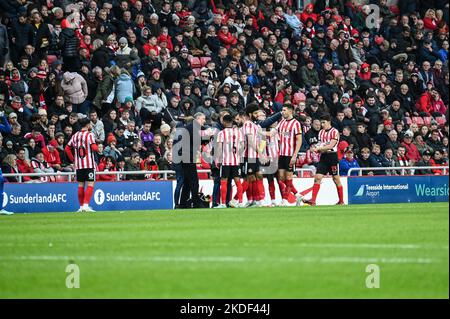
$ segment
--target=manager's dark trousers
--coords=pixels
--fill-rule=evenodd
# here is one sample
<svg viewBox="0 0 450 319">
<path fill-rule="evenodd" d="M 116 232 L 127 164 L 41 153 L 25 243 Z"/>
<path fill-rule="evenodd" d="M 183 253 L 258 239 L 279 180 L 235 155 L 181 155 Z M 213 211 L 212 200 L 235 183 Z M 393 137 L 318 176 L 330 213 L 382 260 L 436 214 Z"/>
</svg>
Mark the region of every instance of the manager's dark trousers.
<svg viewBox="0 0 450 319">
<path fill-rule="evenodd" d="M 198 208 L 202 206 L 199 196 L 198 197 L 199 184 L 197 168 L 195 163 L 182 163 L 182 167 L 184 178 L 184 182 L 181 194 L 180 206 L 184 206 L 191 195 L 192 197 L 193 206 Z"/>
</svg>

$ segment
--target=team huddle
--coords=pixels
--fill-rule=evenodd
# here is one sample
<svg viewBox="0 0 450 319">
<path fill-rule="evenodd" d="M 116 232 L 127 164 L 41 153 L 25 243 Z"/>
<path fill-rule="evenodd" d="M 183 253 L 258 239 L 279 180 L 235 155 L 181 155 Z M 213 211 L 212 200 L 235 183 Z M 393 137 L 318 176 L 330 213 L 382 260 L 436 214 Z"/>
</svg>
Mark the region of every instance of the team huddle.
<svg viewBox="0 0 450 319">
<path fill-rule="evenodd" d="M 319 143 L 310 147 L 321 154 L 314 181 L 311 199 L 306 200 L 293 184 L 293 177 L 298 154 L 302 144 L 302 128 L 300 122 L 293 117 L 294 111 L 292 104 L 285 104 L 280 112 L 266 119 L 266 114 L 255 104 L 249 104 L 244 112 L 238 114 L 233 117 L 228 111 L 222 112 L 220 118 L 221 129 L 212 130 L 215 137 L 211 141 L 213 145 L 213 166 L 218 172 L 218 179 L 220 195 L 214 208 L 239 208 L 255 206 L 260 207 L 265 206 L 265 187 L 263 181 L 265 177 L 268 182 L 268 188 L 272 206 L 289 206 L 289 196 L 295 196 L 297 207 L 303 204 L 315 205 L 322 178 L 329 173 L 332 177 L 337 188 L 339 200 L 338 204 L 344 204 L 343 191 L 338 172 L 338 164 L 337 147 L 339 140 L 339 131 L 331 126 L 331 119 L 329 115 L 324 115 L 321 119 L 322 129 L 319 133 Z M 82 122 L 82 130 L 72 137 L 65 150 L 70 159 L 75 163 L 78 185 L 78 195 L 80 206 L 78 212 L 94 212 L 89 204 L 94 188 L 96 163 L 93 154 L 99 150 L 92 132 L 92 126 L 89 120 L 85 118 Z M 281 203 L 276 203 L 276 180 L 282 199 Z M 236 187 L 236 193 L 233 197 L 232 181 Z M 244 204 L 244 193 L 247 197 Z"/>
<path fill-rule="evenodd" d="M 278 123 L 279 113 L 267 119 L 264 112 L 255 105 L 250 104 L 243 113 L 238 114 L 234 118 L 228 113 L 222 114 L 221 121 L 223 128 L 217 135 L 215 152 L 215 165 L 220 169 L 220 204 L 214 208 L 265 206 L 265 188 L 262 180 L 267 177 L 271 206 L 289 206 L 288 198 L 293 194 L 296 198 L 296 206 L 303 204 L 315 205 L 317 196 L 323 176 L 329 174 L 333 177 L 340 201 L 336 204 L 344 204 L 343 191 L 338 172 L 338 163 L 337 148 L 339 140 L 339 131 L 331 126 L 331 119 L 328 114 L 321 118 L 322 129 L 319 134 L 319 143 L 311 147 L 322 155 L 321 156 L 314 182 L 312 198 L 306 201 L 293 184 L 293 177 L 298 154 L 302 144 L 302 128 L 300 122 L 293 117 L 294 111 L 292 104 L 284 104 L 281 113 L 281 119 Z M 277 181 L 282 200 L 278 205 L 275 199 L 275 180 Z M 231 179 L 236 184 L 236 195 L 232 196 Z M 246 205 L 243 202 L 243 196 L 245 192 L 247 199 Z"/>
</svg>

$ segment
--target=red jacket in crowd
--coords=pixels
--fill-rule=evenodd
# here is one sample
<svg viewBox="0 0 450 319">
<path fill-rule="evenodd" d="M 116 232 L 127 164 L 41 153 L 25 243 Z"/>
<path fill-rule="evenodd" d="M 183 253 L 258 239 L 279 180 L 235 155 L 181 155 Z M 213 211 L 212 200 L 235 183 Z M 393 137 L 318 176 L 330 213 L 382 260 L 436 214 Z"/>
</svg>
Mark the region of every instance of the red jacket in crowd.
<svg viewBox="0 0 450 319">
<path fill-rule="evenodd" d="M 306 5 L 304 10 L 303 11 L 300 15 L 300 17 L 299 17 L 302 23 L 306 23 L 306 21 L 308 18 L 312 18 L 315 23 L 317 19 L 317 14 L 313 12 L 314 8 L 314 5 L 310 3 L 311 4 Z"/>
<path fill-rule="evenodd" d="M 422 94 L 422 95 L 419 99 L 416 105 L 417 110 L 420 112 L 424 112 L 428 114 L 430 114 L 434 112 L 437 112 L 441 114 L 445 114 L 446 110 L 446 108 L 444 102 L 440 99 L 436 101 L 429 92 L 426 92 Z"/>
<path fill-rule="evenodd" d="M 218 37 L 222 44 L 228 49 L 233 45 L 234 45 L 237 43 L 237 39 L 233 36 L 231 32 L 227 32 L 227 34 L 225 34 L 221 29 L 218 33 Z"/>
<path fill-rule="evenodd" d="M 97 180 L 100 181 L 116 181 L 116 174 L 113 173 L 116 172 L 116 169 L 114 163 L 111 167 L 107 168 L 106 166 L 106 162 L 105 160 L 101 160 L 98 166 L 97 170 L 100 172 L 102 172 L 107 171 L 112 173 L 113 174 L 101 174 L 97 175 Z"/>
<path fill-rule="evenodd" d="M 30 165 L 26 160 L 23 160 L 17 159 L 16 163 L 17 163 L 18 172 L 21 173 L 34 173 L 33 167 L 32 169 Z M 22 178 L 24 182 L 32 180 L 31 179 L 31 177 L 26 176 Z"/>
<path fill-rule="evenodd" d="M 420 161 L 421 157 L 420 153 L 416 146 L 412 143 L 401 142 L 403 143 L 401 143 L 406 149 L 406 155 L 408 159 L 408 160 L 416 162 Z"/>
<path fill-rule="evenodd" d="M 47 147 L 42 148 L 42 151 L 44 156 L 44 160 L 52 167 L 55 165 L 61 165 L 61 161 L 60 158 L 59 153 L 54 146 L 52 151 L 49 150 L 49 145 L 45 146 Z M 50 147 L 52 147 L 51 144 Z"/>
</svg>

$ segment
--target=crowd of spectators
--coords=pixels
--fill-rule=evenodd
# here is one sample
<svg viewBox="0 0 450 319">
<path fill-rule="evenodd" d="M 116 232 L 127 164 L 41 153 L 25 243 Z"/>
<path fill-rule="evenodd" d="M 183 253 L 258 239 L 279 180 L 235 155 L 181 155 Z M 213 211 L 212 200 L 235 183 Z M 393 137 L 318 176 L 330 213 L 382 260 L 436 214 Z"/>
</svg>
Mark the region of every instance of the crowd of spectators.
<svg viewBox="0 0 450 319">
<path fill-rule="evenodd" d="M 448 164 L 448 135 L 449 75 L 448 64 L 449 0 L 402 0 L 393 6 L 385 0 L 358 1 L 334 0 L 317 0 L 298 8 L 303 1 L 281 0 L 109 0 L 87 1 L 57 0 L 2 0 L 0 4 L 0 159 L 4 173 L 74 171 L 64 149 L 71 136 L 80 129 L 78 121 L 86 116 L 91 120 L 99 151 L 97 155 L 98 170 L 113 173 L 98 176 L 99 180 L 116 180 L 115 171 L 172 170 L 172 137 L 177 123 L 190 121 L 196 112 L 205 113 L 208 126 L 219 122 L 219 112 L 225 108 L 237 113 L 243 111 L 249 103 L 256 102 L 267 115 L 278 112 L 284 103 L 292 103 L 303 126 L 304 140 L 297 166 L 314 169 L 320 157 L 308 147 L 317 142 L 321 114 L 331 113 L 334 125 L 341 133 L 339 148 L 341 175 L 353 167 L 431 166 L 429 170 L 410 170 L 415 174 L 443 174 L 435 166 Z M 122 175 L 119 179 L 161 179 L 159 174 L 143 175 Z M 373 18 L 368 3 L 380 6 L 380 16 Z M 47 177 L 25 177 L 24 181 L 46 181 L 56 179 Z M 399 172 L 374 170 L 363 174 L 399 174 Z M 199 157 L 198 168 L 209 168 L 209 162 Z"/>
</svg>

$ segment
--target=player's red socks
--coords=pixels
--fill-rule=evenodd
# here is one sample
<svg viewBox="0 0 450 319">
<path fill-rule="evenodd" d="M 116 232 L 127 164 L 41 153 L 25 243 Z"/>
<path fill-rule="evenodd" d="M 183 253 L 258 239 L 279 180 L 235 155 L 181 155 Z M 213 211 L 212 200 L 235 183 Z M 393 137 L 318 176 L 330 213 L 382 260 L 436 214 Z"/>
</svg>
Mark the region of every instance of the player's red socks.
<svg viewBox="0 0 450 319">
<path fill-rule="evenodd" d="M 247 191 L 246 189 L 247 200 L 250 202 L 254 200 L 253 193 L 253 182 L 247 182 Z"/>
<path fill-rule="evenodd" d="M 291 191 L 294 195 L 297 194 L 297 190 L 294 185 L 292 181 L 290 182 L 292 182 L 291 185 Z"/>
<path fill-rule="evenodd" d="M 269 189 L 269 193 L 271 198 L 271 200 L 275 200 L 275 184 L 273 180 L 268 182 Z"/>
<path fill-rule="evenodd" d="M 286 187 L 285 190 L 285 197 L 287 200 L 292 190 L 293 183 L 292 180 L 288 180 L 288 178 L 285 182 Z"/>
<path fill-rule="evenodd" d="M 258 200 L 264 200 L 265 198 L 265 189 L 263 179 L 257 179 L 255 183 L 256 183 L 258 191 Z"/>
<path fill-rule="evenodd" d="M 339 203 L 344 203 L 343 192 L 343 187 L 341 186 L 337 186 L 337 190 L 339 199 Z"/>
<path fill-rule="evenodd" d="M 85 191 L 84 190 L 84 186 L 79 186 L 78 189 L 78 198 L 80 205 L 80 207 L 83 206 L 84 202 L 84 195 Z"/>
<path fill-rule="evenodd" d="M 253 198 L 254 201 L 259 201 L 260 196 L 259 189 L 258 181 L 256 180 L 252 182 L 251 181 L 252 186 L 252 190 Z"/>
<path fill-rule="evenodd" d="M 87 186 L 87 187 L 84 194 L 84 203 L 85 205 L 89 205 L 90 200 L 93 194 L 94 188 L 93 186 Z"/>
<path fill-rule="evenodd" d="M 312 197 L 311 202 L 315 204 L 316 203 L 316 199 L 319 191 L 320 189 L 320 184 L 317 184 L 315 182 L 312 190 Z"/>
<path fill-rule="evenodd" d="M 248 186 L 248 182 L 245 180 L 241 183 L 242 187 L 242 194 L 247 192 Z M 234 197 L 235 200 L 239 200 L 238 196 L 238 192 Z"/>
<path fill-rule="evenodd" d="M 221 204 L 226 204 L 227 192 L 227 180 L 221 180 L 221 186 L 220 190 L 221 198 Z"/>
<path fill-rule="evenodd" d="M 237 192 L 236 197 L 237 195 L 237 201 L 238 199 L 239 203 L 242 203 L 243 199 L 243 188 L 242 184 L 239 179 L 236 183 L 236 180 L 235 183 L 237 188 Z"/>
<path fill-rule="evenodd" d="M 280 191 L 281 194 L 283 199 L 287 199 L 286 192 L 285 194 L 286 186 L 283 181 L 279 180 L 278 179 L 278 183 Z"/>
</svg>

